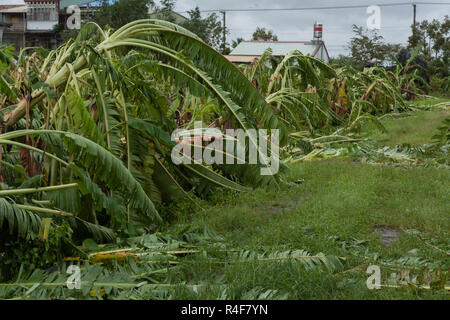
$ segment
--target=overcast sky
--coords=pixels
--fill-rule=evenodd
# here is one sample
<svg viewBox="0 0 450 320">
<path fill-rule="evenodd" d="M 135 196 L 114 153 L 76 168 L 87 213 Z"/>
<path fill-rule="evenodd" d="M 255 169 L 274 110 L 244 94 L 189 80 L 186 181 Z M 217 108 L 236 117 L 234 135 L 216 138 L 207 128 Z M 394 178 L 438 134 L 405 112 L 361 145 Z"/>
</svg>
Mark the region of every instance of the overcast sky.
<svg viewBox="0 0 450 320">
<path fill-rule="evenodd" d="M 365 27 L 368 16 L 365 8 L 355 8 L 351 9 L 336 9 L 301 11 L 243 12 L 227 12 L 227 26 L 230 30 L 229 40 L 239 37 L 249 40 L 256 26 L 272 29 L 278 36 L 279 40 L 290 41 L 305 41 L 312 40 L 313 24 L 316 20 L 323 24 L 323 39 L 331 56 L 335 56 L 342 53 L 346 53 L 346 46 L 352 36 L 352 24 Z M 202 10 L 219 9 L 270 8 L 290 8 L 365 5 L 397 3 L 414 3 L 412 0 L 321 0 L 308 1 L 304 0 L 229 0 L 225 1 L 215 0 L 177 0 L 176 11 L 181 12 L 189 10 L 197 6 Z M 381 28 L 380 33 L 388 42 L 405 44 L 410 34 L 410 29 L 413 19 L 413 9 L 412 5 L 381 7 Z M 450 15 L 450 5 L 443 5 L 417 4 L 417 21 L 436 18 L 441 20 L 446 15 Z M 450 0 L 421 0 L 428 3 L 445 2 L 450 4 Z"/>
<path fill-rule="evenodd" d="M 227 26 L 230 31 L 228 42 L 239 37 L 249 40 L 257 26 L 272 29 L 278 36 L 279 40 L 290 41 L 305 41 L 312 40 L 313 24 L 316 20 L 323 24 L 323 39 L 331 56 L 336 56 L 343 53 L 347 53 L 346 47 L 352 36 L 352 24 L 365 27 L 368 16 L 365 8 L 354 8 L 352 9 L 336 9 L 301 11 L 236 12 L 227 12 Z M 445 5 L 417 4 L 417 21 L 436 19 L 442 20 L 445 15 L 450 15 L 450 0 L 340 0 L 230 0 L 225 1 L 217 0 L 176 0 L 176 11 L 183 12 L 190 10 L 198 6 L 201 10 L 222 9 L 246 9 L 323 7 L 338 6 L 365 5 L 424 2 L 429 3 L 443 2 L 449 4 Z M 381 28 L 380 33 L 387 42 L 405 44 L 411 32 L 410 27 L 413 20 L 413 5 L 400 6 L 381 7 Z M 0 4 L 23 3 L 23 0 L 0 0 Z"/>
</svg>

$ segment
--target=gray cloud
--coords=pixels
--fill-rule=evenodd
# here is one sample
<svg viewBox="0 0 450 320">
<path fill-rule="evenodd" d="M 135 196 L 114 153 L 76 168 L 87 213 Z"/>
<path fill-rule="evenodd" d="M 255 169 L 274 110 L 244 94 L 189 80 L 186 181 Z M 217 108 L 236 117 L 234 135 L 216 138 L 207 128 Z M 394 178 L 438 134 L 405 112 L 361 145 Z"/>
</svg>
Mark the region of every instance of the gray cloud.
<svg viewBox="0 0 450 320">
<path fill-rule="evenodd" d="M 230 30 L 229 40 L 239 37 L 249 39 L 257 26 L 272 29 L 278 35 L 279 40 L 292 41 L 304 41 L 312 39 L 313 24 L 316 20 L 324 24 L 324 40 L 331 56 L 335 56 L 342 53 L 346 53 L 346 46 L 352 36 L 352 25 L 366 26 L 367 15 L 366 8 L 354 8 L 350 9 L 339 9 L 304 11 L 241 12 L 227 12 L 227 26 Z M 337 6 L 384 4 L 388 3 L 409 2 L 413 4 L 413 0 L 383 0 L 379 1 L 355 0 L 317 0 L 313 1 L 293 0 L 283 0 L 276 3 L 272 0 L 229 0 L 225 2 L 218 0 L 177 0 L 176 11 L 186 11 L 198 6 L 202 10 L 221 9 L 270 8 L 316 7 Z M 411 5 L 381 8 L 381 28 L 380 33 L 388 42 L 405 44 L 410 34 L 410 29 L 413 19 L 413 9 Z M 419 5 L 417 7 L 417 20 L 430 19 L 441 19 L 446 15 L 450 15 L 450 5 Z M 446 0 L 429 0 L 424 2 L 450 2 Z"/>
</svg>

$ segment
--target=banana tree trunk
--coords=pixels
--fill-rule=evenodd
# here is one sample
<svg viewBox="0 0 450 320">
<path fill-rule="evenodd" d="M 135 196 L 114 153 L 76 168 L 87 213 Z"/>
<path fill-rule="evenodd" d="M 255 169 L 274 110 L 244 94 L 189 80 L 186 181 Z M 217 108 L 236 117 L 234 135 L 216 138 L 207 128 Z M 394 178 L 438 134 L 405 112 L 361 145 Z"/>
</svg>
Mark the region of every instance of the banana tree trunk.
<svg viewBox="0 0 450 320">
<path fill-rule="evenodd" d="M 0 127 L 7 127 L 12 126 L 18 122 L 21 118 L 25 116 L 27 107 L 27 98 L 23 98 L 17 105 L 14 109 L 6 113 L 1 120 Z M 66 64 L 54 75 L 47 78 L 46 82 L 50 87 L 55 89 L 66 83 L 69 77 L 70 73 L 70 67 Z M 36 89 L 32 94 L 29 103 L 30 108 L 35 106 L 45 98 L 45 92 L 41 89 Z M 87 62 L 84 57 L 79 57 L 73 64 L 73 68 L 75 72 L 81 69 L 85 66 Z"/>
</svg>

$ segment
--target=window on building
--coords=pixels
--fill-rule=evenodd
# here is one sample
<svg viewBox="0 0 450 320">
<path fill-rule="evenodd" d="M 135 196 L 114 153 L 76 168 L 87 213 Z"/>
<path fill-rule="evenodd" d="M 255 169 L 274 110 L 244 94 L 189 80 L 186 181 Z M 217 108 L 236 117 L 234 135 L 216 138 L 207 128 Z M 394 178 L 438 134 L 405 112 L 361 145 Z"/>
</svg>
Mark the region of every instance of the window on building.
<svg viewBox="0 0 450 320">
<path fill-rule="evenodd" d="M 56 6 L 54 3 L 48 3 L 48 6 L 44 7 L 38 7 L 30 6 L 29 9 L 28 14 L 31 20 L 36 21 L 51 21 L 58 20 L 58 14 Z"/>
</svg>

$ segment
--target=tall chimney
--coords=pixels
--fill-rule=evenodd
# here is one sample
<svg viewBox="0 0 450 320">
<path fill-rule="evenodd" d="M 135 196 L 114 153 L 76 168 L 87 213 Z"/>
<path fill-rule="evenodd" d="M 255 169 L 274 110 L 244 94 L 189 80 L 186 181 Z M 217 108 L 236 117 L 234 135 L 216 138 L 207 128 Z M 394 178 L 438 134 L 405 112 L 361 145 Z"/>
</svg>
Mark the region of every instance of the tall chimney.
<svg viewBox="0 0 450 320">
<path fill-rule="evenodd" d="M 316 21 L 314 24 L 314 34 L 313 41 L 316 42 L 321 42 L 322 38 L 322 34 L 323 30 L 322 24 L 320 24 Z"/>
</svg>

